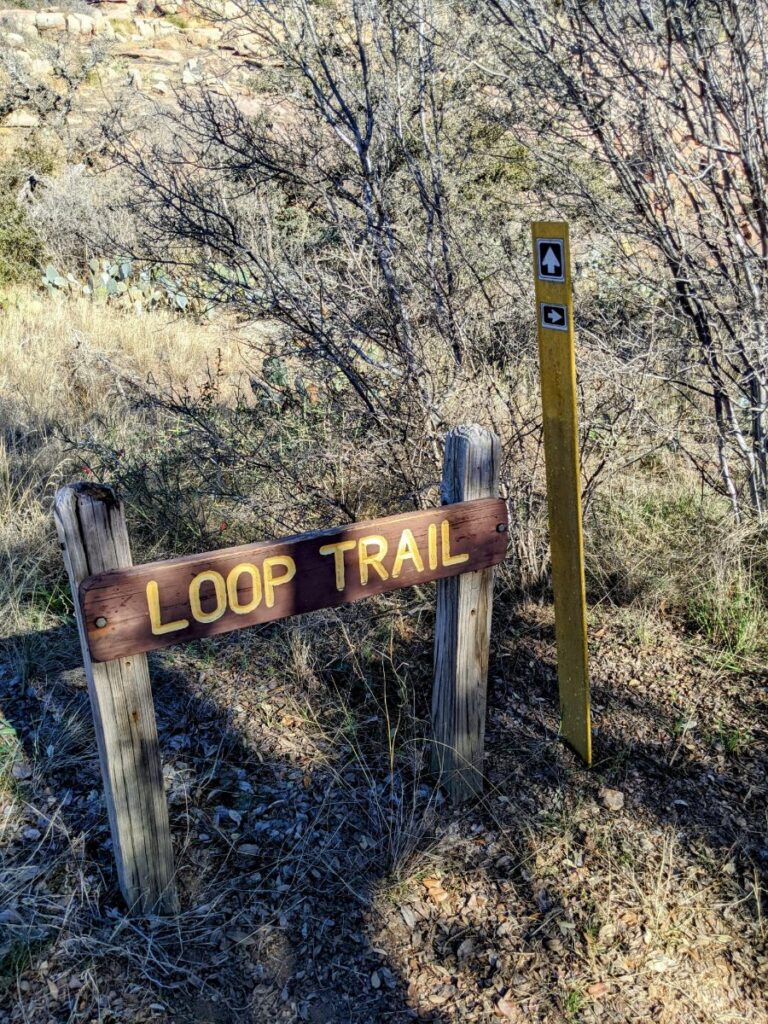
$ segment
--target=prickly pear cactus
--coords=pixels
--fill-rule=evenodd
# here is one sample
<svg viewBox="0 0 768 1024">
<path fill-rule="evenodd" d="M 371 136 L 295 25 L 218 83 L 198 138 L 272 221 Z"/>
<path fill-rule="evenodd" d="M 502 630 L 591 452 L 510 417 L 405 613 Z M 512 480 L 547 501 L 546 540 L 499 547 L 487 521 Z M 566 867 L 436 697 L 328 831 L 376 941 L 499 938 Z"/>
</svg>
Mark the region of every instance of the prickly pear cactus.
<svg viewBox="0 0 768 1024">
<path fill-rule="evenodd" d="M 180 312 L 193 309 L 189 296 L 175 279 L 170 276 L 164 268 L 155 266 L 139 267 L 129 258 L 121 258 L 113 261 L 93 257 L 88 264 L 89 272 L 84 280 L 80 280 L 70 273 L 62 274 L 50 263 L 41 278 L 42 284 L 51 292 L 67 292 L 88 297 L 92 300 L 132 308 L 137 313 L 158 307 L 165 307 Z M 194 303 L 194 312 L 200 312 L 200 303 Z"/>
</svg>

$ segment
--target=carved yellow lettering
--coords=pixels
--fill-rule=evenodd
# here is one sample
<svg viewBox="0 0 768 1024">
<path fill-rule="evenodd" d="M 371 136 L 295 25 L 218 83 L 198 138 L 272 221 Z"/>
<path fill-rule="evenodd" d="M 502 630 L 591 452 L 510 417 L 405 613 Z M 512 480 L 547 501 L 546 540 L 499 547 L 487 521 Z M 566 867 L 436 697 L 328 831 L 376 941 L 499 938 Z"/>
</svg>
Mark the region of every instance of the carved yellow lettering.
<svg viewBox="0 0 768 1024">
<path fill-rule="evenodd" d="M 182 619 L 173 621 L 163 624 L 161 620 L 161 612 L 159 598 L 159 589 L 156 581 L 148 581 L 146 588 L 146 594 L 151 626 L 152 635 L 161 635 L 180 630 L 186 628 L 189 624 L 188 619 Z"/>
<path fill-rule="evenodd" d="M 465 562 L 469 560 L 469 553 L 463 553 L 455 555 L 451 555 L 450 550 L 450 523 L 445 519 L 441 524 L 442 558 L 442 562 L 443 566 L 448 566 Z"/>
<path fill-rule="evenodd" d="M 262 568 L 264 579 L 264 593 L 266 606 L 271 609 L 275 604 L 274 594 L 274 587 L 287 583 L 294 578 L 296 571 L 295 561 L 290 556 L 284 555 L 270 556 L 264 560 Z M 278 566 L 283 567 L 286 571 L 282 576 L 274 577 L 273 568 Z"/>
<path fill-rule="evenodd" d="M 392 577 L 396 579 L 400 575 L 404 561 L 409 560 L 413 562 L 415 567 L 418 572 L 422 572 L 424 569 L 423 561 L 414 537 L 412 532 L 409 528 L 405 528 L 401 535 L 396 554 L 392 570 Z"/>
<path fill-rule="evenodd" d="M 226 587 L 224 578 L 220 573 L 211 570 L 200 573 L 193 578 L 189 586 L 189 602 L 193 618 L 199 623 L 210 623 L 218 620 L 225 613 L 227 605 Z M 201 607 L 201 588 L 204 582 L 213 582 L 216 600 L 216 604 L 212 611 L 206 613 Z"/>
<path fill-rule="evenodd" d="M 383 581 L 388 579 L 388 573 L 382 562 L 388 550 L 388 542 L 382 535 L 371 535 L 359 539 L 358 548 L 360 579 L 361 585 L 367 585 L 369 576 L 369 567 L 374 569 Z M 377 544 L 378 550 L 374 553 L 368 552 L 368 545 Z"/>
<path fill-rule="evenodd" d="M 226 582 L 229 605 L 232 611 L 239 615 L 248 614 L 258 607 L 262 598 L 261 580 L 257 566 L 250 563 L 239 563 L 228 573 Z M 247 603 L 240 603 L 238 589 L 239 578 L 246 573 L 251 577 L 252 597 Z"/>
<path fill-rule="evenodd" d="M 324 545 L 319 550 L 319 554 L 323 556 L 333 554 L 334 558 L 336 590 L 342 592 L 345 587 L 345 573 L 344 552 L 354 549 L 357 546 L 355 540 L 346 540 Z"/>
<path fill-rule="evenodd" d="M 437 535 L 437 525 L 433 523 L 428 526 L 428 557 L 429 567 L 432 571 L 437 568 L 438 564 Z"/>
</svg>

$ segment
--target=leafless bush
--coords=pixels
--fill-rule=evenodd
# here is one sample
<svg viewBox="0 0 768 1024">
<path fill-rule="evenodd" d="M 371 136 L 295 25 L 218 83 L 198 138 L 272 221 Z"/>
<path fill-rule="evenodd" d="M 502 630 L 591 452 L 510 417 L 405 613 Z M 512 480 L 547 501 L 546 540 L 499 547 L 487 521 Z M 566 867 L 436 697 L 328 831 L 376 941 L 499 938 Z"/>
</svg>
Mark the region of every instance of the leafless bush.
<svg viewBox="0 0 768 1024">
<path fill-rule="evenodd" d="M 77 94 L 106 56 L 109 44 L 98 38 L 86 44 L 66 40 L 53 43 L 41 42 L 33 43 L 30 50 L 22 50 L 0 45 L 0 118 L 19 108 L 25 109 L 38 117 L 40 125 L 52 131 L 65 143 L 74 144 L 74 135 L 68 120 L 76 102 Z"/>
<path fill-rule="evenodd" d="M 292 1 L 274 9 L 246 2 L 231 30 L 256 48 L 280 87 L 257 116 L 245 116 L 236 99 L 209 87 L 182 93 L 178 110 L 156 108 L 152 137 L 137 131 L 129 115 L 115 118 L 111 131 L 112 152 L 130 177 L 133 213 L 144 229 L 134 255 L 181 267 L 209 301 L 279 326 L 253 354 L 256 407 L 274 399 L 279 428 L 255 413 L 251 395 L 238 411 L 239 423 L 215 407 L 168 399 L 165 404 L 202 446 L 195 467 L 200 488 L 248 504 L 245 467 L 270 467 L 281 481 L 280 503 L 304 507 L 307 497 L 347 518 L 376 500 L 381 508 L 423 503 L 436 497 L 442 433 L 454 423 L 474 418 L 498 431 L 508 456 L 504 478 L 515 522 L 514 549 L 521 578 L 540 581 L 546 568 L 542 463 L 531 292 L 527 196 L 536 170 L 512 134 L 500 124 L 497 95 L 488 91 L 486 68 L 461 58 L 461 45 L 478 32 L 474 22 L 428 2 L 381 4 L 357 0 L 338 8 Z M 596 343 L 589 353 L 602 392 L 589 392 L 584 408 L 587 496 L 619 452 L 622 422 L 637 414 L 640 389 L 628 387 L 614 352 Z M 290 427 L 290 416 L 302 408 L 326 410 L 323 434 L 300 413 L 303 446 L 275 448 Z M 265 365 L 283 368 L 291 395 L 286 408 L 285 382 L 264 381 Z M 301 387 L 315 390 L 318 400 L 301 398 Z M 640 430 L 632 441 L 647 443 Z"/>
<path fill-rule="evenodd" d="M 392 415 L 421 418 L 428 444 L 441 426 L 441 409 L 425 372 L 425 348 L 437 337 L 445 354 L 444 372 L 450 377 L 466 358 L 480 271 L 477 252 L 461 252 L 450 230 L 444 152 L 446 140 L 437 89 L 435 31 L 403 4 L 380 10 L 356 2 L 340 24 L 334 12 L 291 3 L 273 14 L 256 5 L 243 12 L 244 22 L 283 70 L 284 101 L 272 116 L 249 121 L 232 100 L 204 92 L 183 97 L 181 117 L 170 114 L 166 142 L 150 153 L 124 135 L 119 152 L 143 185 L 142 207 L 153 230 L 154 249 L 196 262 L 218 289 L 217 297 L 280 319 L 293 334 L 304 355 L 322 358 L 346 379 L 371 417 L 383 425 Z"/>
<path fill-rule="evenodd" d="M 565 201 L 564 179 L 588 200 L 595 220 L 621 243 L 614 249 L 626 275 L 645 289 L 647 305 L 665 319 L 672 357 L 666 368 L 672 386 L 691 407 L 708 403 L 721 486 L 737 516 L 747 508 L 762 520 L 768 497 L 768 451 L 765 420 L 768 403 L 768 321 L 764 304 L 768 274 L 768 227 L 766 201 L 768 144 L 765 4 L 726 0 L 684 5 L 673 0 L 637 0 L 633 3 L 588 5 L 572 0 L 555 5 L 539 0 L 489 0 L 489 9 L 504 28 L 503 59 L 511 95 L 528 99 L 525 130 L 530 138 L 543 130 L 559 170 L 560 202 Z M 602 193 L 563 171 L 579 150 L 611 177 Z"/>
<path fill-rule="evenodd" d="M 136 246 L 138 226 L 127 211 L 119 176 L 108 172 L 96 173 L 84 163 L 66 165 L 56 173 L 45 176 L 37 182 L 26 208 L 28 221 L 42 241 L 50 259 L 60 271 L 78 267 L 92 254 L 114 256 Z"/>
</svg>

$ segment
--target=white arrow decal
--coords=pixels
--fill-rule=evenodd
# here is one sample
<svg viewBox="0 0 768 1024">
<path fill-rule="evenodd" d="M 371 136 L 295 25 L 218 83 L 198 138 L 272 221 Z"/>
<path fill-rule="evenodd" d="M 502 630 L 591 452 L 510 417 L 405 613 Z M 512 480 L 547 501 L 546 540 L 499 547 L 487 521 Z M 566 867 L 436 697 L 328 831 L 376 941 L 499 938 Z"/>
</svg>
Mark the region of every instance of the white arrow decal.
<svg viewBox="0 0 768 1024">
<path fill-rule="evenodd" d="M 550 245 L 547 249 L 542 259 L 542 265 L 548 275 L 555 276 L 560 267 L 560 262 L 555 253 L 554 249 Z"/>
<path fill-rule="evenodd" d="M 561 323 L 563 319 L 562 315 L 556 310 L 551 308 L 547 310 L 546 317 L 549 323 Z"/>
</svg>

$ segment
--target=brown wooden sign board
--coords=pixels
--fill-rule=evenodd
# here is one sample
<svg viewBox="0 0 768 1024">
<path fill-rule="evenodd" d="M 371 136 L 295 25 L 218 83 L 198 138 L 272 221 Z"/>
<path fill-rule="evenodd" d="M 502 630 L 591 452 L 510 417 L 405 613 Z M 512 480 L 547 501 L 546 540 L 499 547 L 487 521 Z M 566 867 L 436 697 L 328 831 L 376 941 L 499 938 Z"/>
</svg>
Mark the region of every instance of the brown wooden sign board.
<svg viewBox="0 0 768 1024">
<path fill-rule="evenodd" d="M 405 587 L 490 567 L 504 560 L 507 544 L 507 512 L 504 500 L 489 497 L 281 539 L 114 570 L 83 579 L 79 591 L 89 650 L 94 661 L 107 661 L 327 607 L 334 607 Z"/>
</svg>

